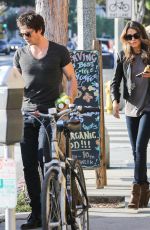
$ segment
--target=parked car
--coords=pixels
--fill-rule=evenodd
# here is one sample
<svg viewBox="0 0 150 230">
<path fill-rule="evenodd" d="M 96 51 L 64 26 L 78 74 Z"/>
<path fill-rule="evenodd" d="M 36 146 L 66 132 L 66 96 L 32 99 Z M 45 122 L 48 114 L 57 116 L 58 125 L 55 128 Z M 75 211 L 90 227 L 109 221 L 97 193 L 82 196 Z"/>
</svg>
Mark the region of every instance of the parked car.
<svg viewBox="0 0 150 230">
<path fill-rule="evenodd" d="M 102 52 L 105 52 L 103 51 L 109 52 L 108 46 L 105 44 L 103 43 L 101 44 L 102 48 Z"/>
<path fill-rule="evenodd" d="M 110 52 L 107 46 L 107 45 L 102 43 L 101 46 L 102 44 L 102 59 L 103 69 L 113 69 L 114 67 L 114 53 Z"/>
<path fill-rule="evenodd" d="M 24 45 L 23 41 L 20 39 L 14 39 L 14 38 L 9 41 L 10 50 L 12 51 L 16 51 L 16 50 Z"/>
<path fill-rule="evenodd" d="M 0 53 L 3 53 L 7 55 L 10 54 L 10 48 L 8 42 L 5 40 L 0 40 Z"/>
<path fill-rule="evenodd" d="M 98 38 L 99 41 L 101 41 L 101 43 L 107 45 L 109 51 L 112 52 L 113 52 L 114 46 L 114 40 L 110 38 Z"/>
<path fill-rule="evenodd" d="M 114 67 L 114 54 L 112 52 L 106 51 L 102 51 L 102 59 L 103 69 L 113 69 Z"/>
</svg>

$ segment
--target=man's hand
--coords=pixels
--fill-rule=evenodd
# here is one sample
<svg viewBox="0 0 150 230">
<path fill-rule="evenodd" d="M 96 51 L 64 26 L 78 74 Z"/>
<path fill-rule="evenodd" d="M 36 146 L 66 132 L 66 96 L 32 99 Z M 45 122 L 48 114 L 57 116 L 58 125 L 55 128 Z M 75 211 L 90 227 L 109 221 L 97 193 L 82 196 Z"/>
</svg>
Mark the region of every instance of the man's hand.
<svg viewBox="0 0 150 230">
<path fill-rule="evenodd" d="M 37 110 L 33 112 L 30 113 L 37 117 L 41 116 L 39 115 L 39 111 Z"/>
<path fill-rule="evenodd" d="M 119 103 L 115 100 L 113 102 L 113 116 L 117 118 L 120 118 L 119 111 L 119 107 L 120 107 Z"/>
</svg>

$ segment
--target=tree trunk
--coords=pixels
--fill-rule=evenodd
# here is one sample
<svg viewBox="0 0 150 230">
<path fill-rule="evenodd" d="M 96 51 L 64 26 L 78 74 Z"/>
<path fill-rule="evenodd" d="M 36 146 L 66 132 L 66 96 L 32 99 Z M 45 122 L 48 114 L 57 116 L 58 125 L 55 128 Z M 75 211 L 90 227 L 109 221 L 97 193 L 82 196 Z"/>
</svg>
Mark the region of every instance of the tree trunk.
<svg viewBox="0 0 150 230">
<path fill-rule="evenodd" d="M 69 4 L 69 0 L 36 0 L 36 12 L 43 16 L 43 17 L 45 21 L 45 36 L 50 40 L 55 42 L 66 46 L 68 39 L 68 20 Z M 62 85 L 63 91 L 66 92 L 66 79 L 63 75 Z"/>
<path fill-rule="evenodd" d="M 45 35 L 49 40 L 56 42 L 63 45 L 66 45 L 68 38 L 68 16 L 69 4 L 69 0 L 36 0 L 36 12 L 43 16 L 45 23 L 46 28 Z"/>
</svg>

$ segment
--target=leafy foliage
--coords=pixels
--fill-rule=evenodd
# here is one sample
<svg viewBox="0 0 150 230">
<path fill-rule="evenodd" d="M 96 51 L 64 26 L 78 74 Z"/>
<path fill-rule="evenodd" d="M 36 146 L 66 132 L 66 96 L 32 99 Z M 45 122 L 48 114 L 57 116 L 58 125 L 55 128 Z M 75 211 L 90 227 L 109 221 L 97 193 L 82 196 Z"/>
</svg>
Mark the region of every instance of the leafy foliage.
<svg viewBox="0 0 150 230">
<path fill-rule="evenodd" d="M 109 19 L 98 16 L 96 16 L 96 21 L 97 33 L 97 37 L 101 37 L 103 33 L 104 32 L 111 37 L 114 37 L 114 21 L 113 19 Z"/>
<path fill-rule="evenodd" d="M 77 35 L 77 0 L 70 0 L 69 9 L 69 16 L 68 20 L 69 24 L 68 26 L 71 31 L 72 31 L 72 36 L 75 32 Z"/>
<path fill-rule="evenodd" d="M 31 211 L 31 207 L 30 207 L 26 197 L 26 195 L 24 191 L 20 191 L 18 195 L 17 200 L 16 212 L 27 212 Z"/>
<path fill-rule="evenodd" d="M 22 6 L 30 6 L 28 5 L 33 6 L 35 5 L 35 0 L 3 0 L 3 2 L 7 4 L 9 6 L 17 7 Z"/>
<path fill-rule="evenodd" d="M 96 0 L 96 3 L 100 5 L 105 5 L 106 4 L 106 0 Z"/>
<path fill-rule="evenodd" d="M 147 0 L 145 4 L 147 10 L 150 10 L 150 1 L 148 0 Z"/>
<path fill-rule="evenodd" d="M 13 14 L 8 17 L 6 23 L 7 21 L 7 26 L 9 31 L 15 31 L 17 29 L 16 20 L 16 14 Z"/>
</svg>

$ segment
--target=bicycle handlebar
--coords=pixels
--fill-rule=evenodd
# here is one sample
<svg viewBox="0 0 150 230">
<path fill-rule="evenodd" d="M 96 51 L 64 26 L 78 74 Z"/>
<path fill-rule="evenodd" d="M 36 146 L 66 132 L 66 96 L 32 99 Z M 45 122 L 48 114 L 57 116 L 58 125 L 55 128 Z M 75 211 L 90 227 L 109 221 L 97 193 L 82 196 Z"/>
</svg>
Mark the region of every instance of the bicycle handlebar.
<svg viewBox="0 0 150 230">
<path fill-rule="evenodd" d="M 94 107 L 82 106 L 78 106 L 74 104 L 70 104 L 69 106 L 70 107 L 57 113 L 57 112 L 56 110 L 56 114 L 55 114 L 57 118 L 59 118 L 64 115 L 66 114 L 67 116 L 67 114 L 79 112 L 81 114 L 89 112 L 100 112 L 100 108 L 98 107 Z"/>
<path fill-rule="evenodd" d="M 81 113 L 94 112 L 100 112 L 100 108 L 98 107 L 93 107 L 81 106 L 77 106 L 77 111 Z"/>
<path fill-rule="evenodd" d="M 54 116 L 58 118 L 59 118 L 64 115 L 66 115 L 72 113 L 79 112 L 81 114 L 91 112 L 100 112 L 100 108 L 98 107 L 94 107 L 82 106 L 78 106 L 74 104 L 70 104 L 69 106 L 70 107 L 66 109 L 59 112 L 57 112 L 57 110 L 55 108 L 49 109 L 49 113 L 47 114 L 39 112 L 37 113 L 38 115 L 39 116 L 47 118 L 49 117 L 50 118 Z M 34 112 L 28 112 L 26 113 L 25 111 L 25 114 L 29 114 L 31 115 L 33 114 L 34 116 Z"/>
<path fill-rule="evenodd" d="M 59 118 L 60 117 L 63 115 L 75 112 L 79 112 L 81 114 L 89 112 L 100 112 L 100 108 L 99 107 L 95 107 L 81 106 L 77 106 L 74 104 L 70 104 L 68 109 L 66 109 L 60 112 L 58 112 L 56 116 Z"/>
</svg>

